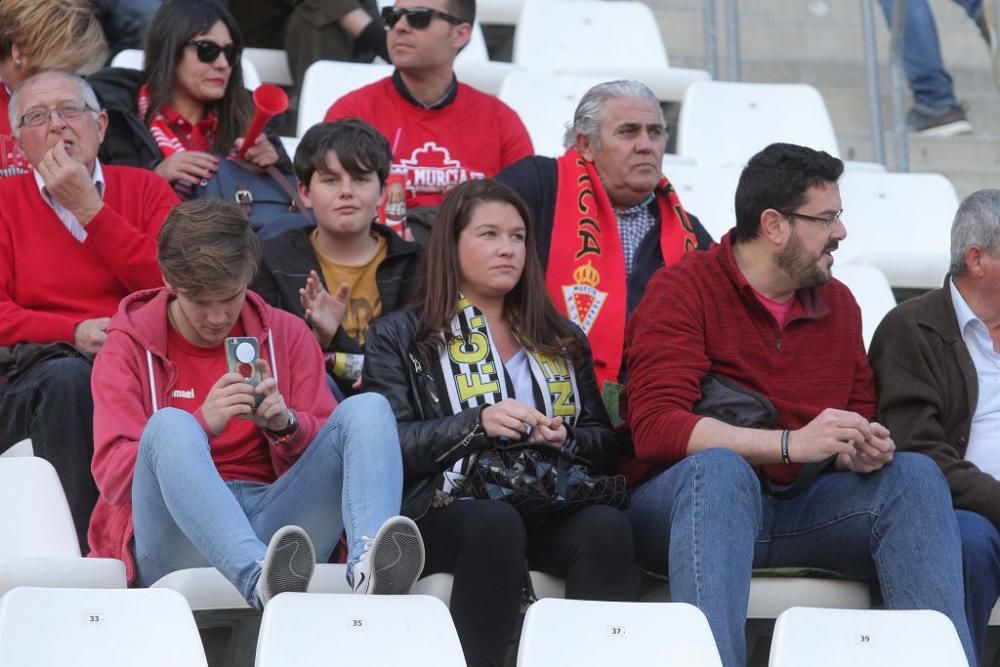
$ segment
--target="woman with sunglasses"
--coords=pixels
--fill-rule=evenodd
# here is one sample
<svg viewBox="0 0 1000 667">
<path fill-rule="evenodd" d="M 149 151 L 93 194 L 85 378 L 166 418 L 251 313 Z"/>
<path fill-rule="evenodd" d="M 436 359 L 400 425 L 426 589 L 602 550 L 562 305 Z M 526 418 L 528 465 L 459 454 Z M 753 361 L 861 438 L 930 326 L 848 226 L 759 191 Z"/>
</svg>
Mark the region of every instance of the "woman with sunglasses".
<svg viewBox="0 0 1000 667">
<path fill-rule="evenodd" d="M 89 78 L 109 116 L 109 128 L 99 156 L 103 162 L 151 168 L 172 184 L 183 199 L 189 197 L 194 186 L 212 177 L 220 160 L 238 148 L 254 112 L 250 93 L 244 88 L 240 56 L 243 42 L 237 26 L 229 11 L 215 0 L 166 0 L 154 16 L 146 35 L 144 71 L 110 68 L 97 73 Z M 291 163 L 276 137 L 261 135 L 246 154 L 246 159 L 260 167 L 278 165 L 285 173 L 291 173 Z"/>
<path fill-rule="evenodd" d="M 449 606 L 469 665 L 502 665 L 517 622 L 525 577 L 524 564 L 565 579 L 568 598 L 603 600 L 635 600 L 639 577 L 629 525 L 622 511 L 598 504 L 545 520 L 525 520 L 512 505 L 501 501 L 458 498 L 462 471 L 470 455 L 501 442 L 538 441 L 571 449 L 590 463 L 590 473 L 611 472 L 617 460 L 616 440 L 596 384 L 592 358 L 583 333 L 558 314 L 548 298 L 535 248 L 533 222 L 527 206 L 512 190 L 490 179 L 457 185 L 446 197 L 431 228 L 426 256 L 436 259 L 423 265 L 422 303 L 415 308 L 390 314 L 371 324 L 365 343 L 364 389 L 386 396 L 397 418 L 404 463 L 404 513 L 417 519 L 426 547 L 425 575 L 443 571 L 455 575 Z"/>
<path fill-rule="evenodd" d="M 15 145 L 9 119 L 9 105 L 12 92 L 22 81 L 43 70 L 52 69 L 70 72 L 99 67 L 106 57 L 107 48 L 100 24 L 93 9 L 86 0 L 1 0 L 0 5 L 0 178 L 28 171 L 30 167 Z"/>
</svg>

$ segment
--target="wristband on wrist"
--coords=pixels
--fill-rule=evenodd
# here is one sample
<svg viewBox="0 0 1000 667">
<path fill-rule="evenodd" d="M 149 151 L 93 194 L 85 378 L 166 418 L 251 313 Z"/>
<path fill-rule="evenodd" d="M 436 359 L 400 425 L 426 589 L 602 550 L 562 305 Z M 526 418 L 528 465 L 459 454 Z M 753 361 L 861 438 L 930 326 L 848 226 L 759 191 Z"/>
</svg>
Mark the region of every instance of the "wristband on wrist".
<svg viewBox="0 0 1000 667">
<path fill-rule="evenodd" d="M 792 463 L 789 456 L 789 446 L 788 444 L 790 432 L 787 428 L 781 432 L 780 450 L 783 463 L 787 465 Z"/>
</svg>

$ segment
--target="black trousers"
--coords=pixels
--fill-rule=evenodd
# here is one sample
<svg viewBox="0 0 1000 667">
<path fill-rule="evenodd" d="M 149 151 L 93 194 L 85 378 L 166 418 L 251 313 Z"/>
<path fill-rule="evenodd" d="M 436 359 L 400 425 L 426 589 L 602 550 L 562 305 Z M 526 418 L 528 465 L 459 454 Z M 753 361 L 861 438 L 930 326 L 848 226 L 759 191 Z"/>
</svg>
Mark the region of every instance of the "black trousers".
<svg viewBox="0 0 1000 667">
<path fill-rule="evenodd" d="M 566 597 L 577 599 L 634 601 L 638 594 L 639 570 L 635 559 L 631 529 L 623 513 L 610 507 L 592 506 L 562 518 L 527 524 L 513 507 L 504 502 L 484 500 L 458 500 L 445 507 L 431 510 L 417 522 L 422 534 L 426 551 L 425 575 L 441 572 L 452 573 L 454 577 L 450 608 L 469 667 L 501 666 L 518 620 L 522 589 L 525 579 L 525 558 L 530 568 L 566 579 Z"/>
<path fill-rule="evenodd" d="M 0 452 L 25 438 L 31 438 L 35 455 L 48 460 L 57 471 L 69 504 L 83 554 L 87 553 L 87 532 L 91 513 L 97 498 L 97 491 L 91 472 L 91 462 L 93 454 L 93 403 L 90 385 L 92 364 L 81 358 L 57 358 L 38 363 L 10 383 L 0 382 Z"/>
</svg>

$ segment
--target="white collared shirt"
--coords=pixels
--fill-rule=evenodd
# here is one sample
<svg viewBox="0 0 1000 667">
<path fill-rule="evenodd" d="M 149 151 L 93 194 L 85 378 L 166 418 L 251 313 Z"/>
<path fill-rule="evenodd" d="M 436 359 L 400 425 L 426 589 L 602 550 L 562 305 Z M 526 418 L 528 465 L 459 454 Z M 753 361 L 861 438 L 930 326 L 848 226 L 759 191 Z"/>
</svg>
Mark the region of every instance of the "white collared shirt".
<svg viewBox="0 0 1000 667">
<path fill-rule="evenodd" d="M 973 463 L 982 471 L 1000 480 L 1000 354 L 994 348 L 994 343 L 984 322 L 975 315 L 962 296 L 952 280 L 950 284 L 951 295 L 960 331 L 976 369 L 978 381 L 978 399 L 973 416 L 965 459 Z"/>
<path fill-rule="evenodd" d="M 87 232 L 75 215 L 50 195 L 41 176 L 37 170 L 33 170 L 35 181 L 44 201 L 51 207 L 60 220 L 77 241 L 81 243 L 85 242 L 87 238 Z M 102 168 L 99 161 L 95 159 L 95 165 L 92 180 L 97 188 L 99 196 L 103 199 L 105 187 Z"/>
</svg>

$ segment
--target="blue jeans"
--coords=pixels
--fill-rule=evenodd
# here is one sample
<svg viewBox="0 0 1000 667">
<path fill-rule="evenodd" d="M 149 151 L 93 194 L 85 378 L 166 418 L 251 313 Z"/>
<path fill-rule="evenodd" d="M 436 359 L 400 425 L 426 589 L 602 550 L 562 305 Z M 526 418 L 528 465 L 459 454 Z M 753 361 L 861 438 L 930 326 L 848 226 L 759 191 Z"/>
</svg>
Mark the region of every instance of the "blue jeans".
<svg viewBox="0 0 1000 667">
<path fill-rule="evenodd" d="M 931 107 L 949 107 L 957 104 L 952 85 L 952 79 L 944 67 L 936 25 L 932 11 L 926 0 L 906 0 L 907 11 L 903 51 L 903 68 L 916 103 Z M 982 0 L 955 0 L 973 20 L 978 20 L 982 13 Z M 879 0 L 890 26 L 892 22 L 892 6 L 895 0 Z"/>
<path fill-rule="evenodd" d="M 935 464 L 922 454 L 898 453 L 892 463 L 874 474 L 834 473 L 822 475 L 799 496 L 784 501 L 763 494 L 753 468 L 738 455 L 727 449 L 711 449 L 692 455 L 634 489 L 628 514 L 633 528 L 639 561 L 643 568 L 669 575 L 673 600 L 694 604 L 706 614 L 726 667 L 742 667 L 747 663 L 744 632 L 752 567 L 808 566 L 838 571 L 850 579 L 865 581 L 877 576 L 887 609 L 938 609 L 953 621 L 972 665 L 975 657 L 964 610 L 959 533 L 947 485 Z"/>
<path fill-rule="evenodd" d="M 188 412 L 164 407 L 150 418 L 141 438 L 133 482 L 134 547 L 140 584 L 149 585 L 170 572 L 183 568 L 215 566 L 251 604 L 269 539 L 280 527 L 291 524 L 303 526 L 314 544 L 318 561 L 327 562 L 342 532 L 346 527 L 351 567 L 363 552 L 363 537 L 373 537 L 385 519 L 400 513 L 402 468 L 396 421 L 387 401 L 378 394 L 361 394 L 341 402 L 296 463 L 272 484 L 244 481 L 223 481 L 215 468 L 205 431 Z"/>
<path fill-rule="evenodd" d="M 978 659 L 982 657 L 990 615 L 1000 595 L 1000 533 L 991 521 L 976 513 L 965 510 L 955 510 L 961 535 L 966 599 L 966 611 L 972 636 Z"/>
</svg>

